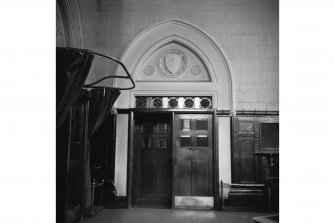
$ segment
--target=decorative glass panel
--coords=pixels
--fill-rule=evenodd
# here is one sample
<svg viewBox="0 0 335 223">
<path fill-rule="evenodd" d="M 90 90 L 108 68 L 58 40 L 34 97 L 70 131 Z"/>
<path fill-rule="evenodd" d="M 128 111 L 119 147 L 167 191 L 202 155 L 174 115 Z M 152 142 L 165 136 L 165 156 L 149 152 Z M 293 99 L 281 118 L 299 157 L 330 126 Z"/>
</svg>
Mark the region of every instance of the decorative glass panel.
<svg viewBox="0 0 335 223">
<path fill-rule="evenodd" d="M 197 97 L 191 96 L 165 96 L 153 95 L 151 96 L 135 96 L 135 107 L 138 108 L 169 108 L 174 109 L 178 108 L 191 109 L 210 109 L 213 107 L 212 102 L 212 97 L 210 96 L 195 96 Z"/>
<path fill-rule="evenodd" d="M 152 147 L 152 138 L 150 137 L 143 137 L 142 140 L 142 148 L 146 148 L 151 149 Z"/>
<path fill-rule="evenodd" d="M 167 148 L 168 144 L 167 146 L 167 138 L 165 137 L 159 137 L 161 138 L 156 138 L 156 147 L 159 148 Z"/>
<path fill-rule="evenodd" d="M 207 147 L 208 145 L 208 139 L 207 135 L 199 135 L 196 137 L 196 141 L 197 147 Z"/>
<path fill-rule="evenodd" d="M 196 130 L 208 130 L 208 120 L 206 119 L 197 119 L 196 122 Z"/>
<path fill-rule="evenodd" d="M 157 133 L 167 133 L 167 125 L 168 127 L 167 123 L 158 123 L 157 126 Z"/>
<path fill-rule="evenodd" d="M 180 136 L 180 147 L 189 147 L 193 146 L 191 144 L 191 136 Z"/>
<path fill-rule="evenodd" d="M 136 97 L 136 108 L 147 108 L 147 97 Z"/>
<path fill-rule="evenodd" d="M 180 129 L 183 131 L 190 131 L 191 129 L 191 120 L 189 119 L 181 119 L 180 121 L 181 125 Z"/>
<path fill-rule="evenodd" d="M 168 104 L 169 108 L 177 108 L 178 106 L 178 99 L 173 97 L 168 99 Z"/>
<path fill-rule="evenodd" d="M 143 123 L 143 134 L 151 134 L 153 131 L 153 124 L 151 123 Z"/>
<path fill-rule="evenodd" d="M 184 101 L 184 107 L 187 108 L 193 108 L 194 106 L 194 99 L 192 98 L 186 98 Z"/>
<path fill-rule="evenodd" d="M 153 108 L 159 108 L 163 107 L 163 99 L 159 97 L 155 97 L 157 98 L 153 98 L 152 103 Z"/>
<path fill-rule="evenodd" d="M 212 108 L 211 107 L 211 100 L 208 98 L 201 98 L 200 101 L 200 107 L 206 109 Z"/>
</svg>

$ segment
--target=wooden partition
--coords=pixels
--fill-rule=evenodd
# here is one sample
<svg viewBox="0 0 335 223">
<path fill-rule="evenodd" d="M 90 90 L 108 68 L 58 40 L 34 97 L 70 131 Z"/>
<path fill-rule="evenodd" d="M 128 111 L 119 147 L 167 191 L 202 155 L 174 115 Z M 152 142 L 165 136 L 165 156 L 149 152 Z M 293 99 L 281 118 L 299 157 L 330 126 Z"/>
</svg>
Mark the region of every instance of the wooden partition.
<svg viewBox="0 0 335 223">
<path fill-rule="evenodd" d="M 230 206 L 241 206 L 259 208 L 265 208 L 267 204 L 266 188 L 265 181 L 271 177 L 279 177 L 279 116 L 234 116 L 232 119 L 232 150 L 231 154 L 232 158 L 232 181 L 233 185 L 230 191 L 228 202 Z"/>
</svg>

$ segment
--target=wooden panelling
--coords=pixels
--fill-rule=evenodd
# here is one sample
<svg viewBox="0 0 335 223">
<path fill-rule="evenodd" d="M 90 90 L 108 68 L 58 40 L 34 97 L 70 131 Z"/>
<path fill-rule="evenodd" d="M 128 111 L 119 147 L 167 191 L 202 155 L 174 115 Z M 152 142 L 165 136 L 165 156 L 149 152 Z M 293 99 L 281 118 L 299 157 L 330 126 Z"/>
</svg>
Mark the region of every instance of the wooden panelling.
<svg viewBox="0 0 335 223">
<path fill-rule="evenodd" d="M 196 188 L 196 192 L 193 194 L 191 195 L 196 196 L 208 196 L 210 191 L 209 185 L 210 187 L 211 183 L 209 181 L 209 175 L 211 175 L 211 173 L 209 171 L 209 162 L 207 161 L 199 161 L 195 164 L 197 164 L 196 172 L 197 170 L 196 179 L 196 184 L 195 182 Z"/>
<path fill-rule="evenodd" d="M 252 183 L 256 183 L 255 170 L 256 169 L 255 165 L 254 144 L 254 139 L 252 138 L 241 138 L 239 142 L 240 152 L 239 159 L 240 157 L 240 183 L 247 183 L 245 184 Z"/>
<path fill-rule="evenodd" d="M 149 193 L 153 191 L 154 187 L 154 164 L 155 160 L 142 160 L 142 168 L 141 179 L 141 192 L 144 193 Z"/>
<path fill-rule="evenodd" d="M 249 132 L 253 131 L 254 128 L 252 127 L 254 126 L 252 122 L 240 122 L 239 125 L 239 131 L 242 132 Z"/>
<path fill-rule="evenodd" d="M 176 187 L 175 190 L 176 195 L 185 196 L 207 196 L 213 193 L 211 188 L 213 178 L 212 177 L 212 169 L 209 161 L 199 161 L 193 160 L 191 161 L 180 161 L 178 165 L 175 166 Z"/>
<path fill-rule="evenodd" d="M 192 183 L 191 172 L 192 174 L 191 167 L 191 161 L 180 161 L 179 163 L 180 167 L 180 171 L 179 175 L 180 181 L 180 195 L 183 195 L 188 196 L 192 195 Z"/>
<path fill-rule="evenodd" d="M 277 144 L 272 142 L 278 140 L 278 136 L 272 136 L 275 131 L 263 133 L 263 136 L 271 135 L 266 138 L 271 142 L 265 141 L 266 144 L 273 148 L 265 148 L 264 150 L 269 149 L 266 154 L 262 154 L 262 137 L 261 127 L 274 126 L 270 123 L 277 123 L 272 129 L 276 130 L 276 126 L 278 126 L 279 121 L 278 117 L 268 116 L 234 116 L 232 119 L 232 149 L 231 153 L 232 159 L 232 183 L 240 186 L 230 190 L 228 202 L 230 206 L 247 207 L 265 207 L 265 197 L 266 199 L 265 187 L 262 187 L 257 190 L 248 188 L 248 185 L 263 185 L 270 176 L 278 176 L 278 168 L 279 164 L 278 159 L 278 148 L 274 148 Z M 271 154 L 277 149 L 277 153 Z"/>
<path fill-rule="evenodd" d="M 262 158 L 256 153 L 260 151 L 261 143 L 261 134 L 260 132 L 261 124 L 264 123 L 278 122 L 278 117 L 240 117 L 234 116 L 232 122 L 232 179 L 233 183 L 264 183 L 264 180 L 269 176 L 268 167 L 266 164 L 267 161 Z"/>
</svg>

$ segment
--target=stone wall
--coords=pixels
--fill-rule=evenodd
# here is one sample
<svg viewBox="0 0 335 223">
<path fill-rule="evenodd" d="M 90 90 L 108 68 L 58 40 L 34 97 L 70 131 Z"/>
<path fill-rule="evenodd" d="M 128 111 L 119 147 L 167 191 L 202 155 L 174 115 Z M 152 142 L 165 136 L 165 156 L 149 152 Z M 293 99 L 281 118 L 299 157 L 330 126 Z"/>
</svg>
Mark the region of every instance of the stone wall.
<svg viewBox="0 0 335 223">
<path fill-rule="evenodd" d="M 225 54 L 229 63 L 232 75 L 235 109 L 258 109 L 279 110 L 279 0 L 154 0 L 97 0 L 97 13 L 95 43 L 94 49 L 119 59 L 127 46 L 140 32 L 157 23 L 170 19 L 177 19 L 191 23 L 207 32 L 220 46 Z M 98 78 L 102 75 L 114 73 L 115 66 L 105 60 L 96 59 L 90 77 Z"/>
</svg>

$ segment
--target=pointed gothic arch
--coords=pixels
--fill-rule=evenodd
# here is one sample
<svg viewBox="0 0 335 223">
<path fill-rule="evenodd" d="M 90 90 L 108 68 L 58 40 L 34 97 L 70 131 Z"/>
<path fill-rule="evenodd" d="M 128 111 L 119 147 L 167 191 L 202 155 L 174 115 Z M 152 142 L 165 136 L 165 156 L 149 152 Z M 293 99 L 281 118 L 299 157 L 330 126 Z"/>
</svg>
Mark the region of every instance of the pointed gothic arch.
<svg viewBox="0 0 335 223">
<path fill-rule="evenodd" d="M 199 93 L 199 88 L 201 92 L 214 95 L 214 104 L 217 109 L 233 110 L 233 82 L 230 68 L 227 59 L 219 45 L 204 31 L 194 25 L 184 21 L 173 19 L 158 23 L 148 28 L 137 35 L 125 49 L 121 57 L 121 61 L 125 64 L 135 80 L 136 80 L 141 66 L 146 59 L 154 52 L 162 46 L 170 43 L 175 42 L 189 49 L 197 55 L 205 65 L 210 75 L 211 82 L 174 82 L 172 85 L 171 82 L 163 82 L 152 84 L 152 82 L 138 82 L 135 89 L 121 96 L 124 100 L 120 99 L 117 107 L 132 107 L 134 95 L 163 94 L 195 94 Z M 119 75 L 123 75 L 122 70 L 118 67 L 115 74 Z M 124 82 L 118 80 L 115 84 L 121 86 Z"/>
</svg>

